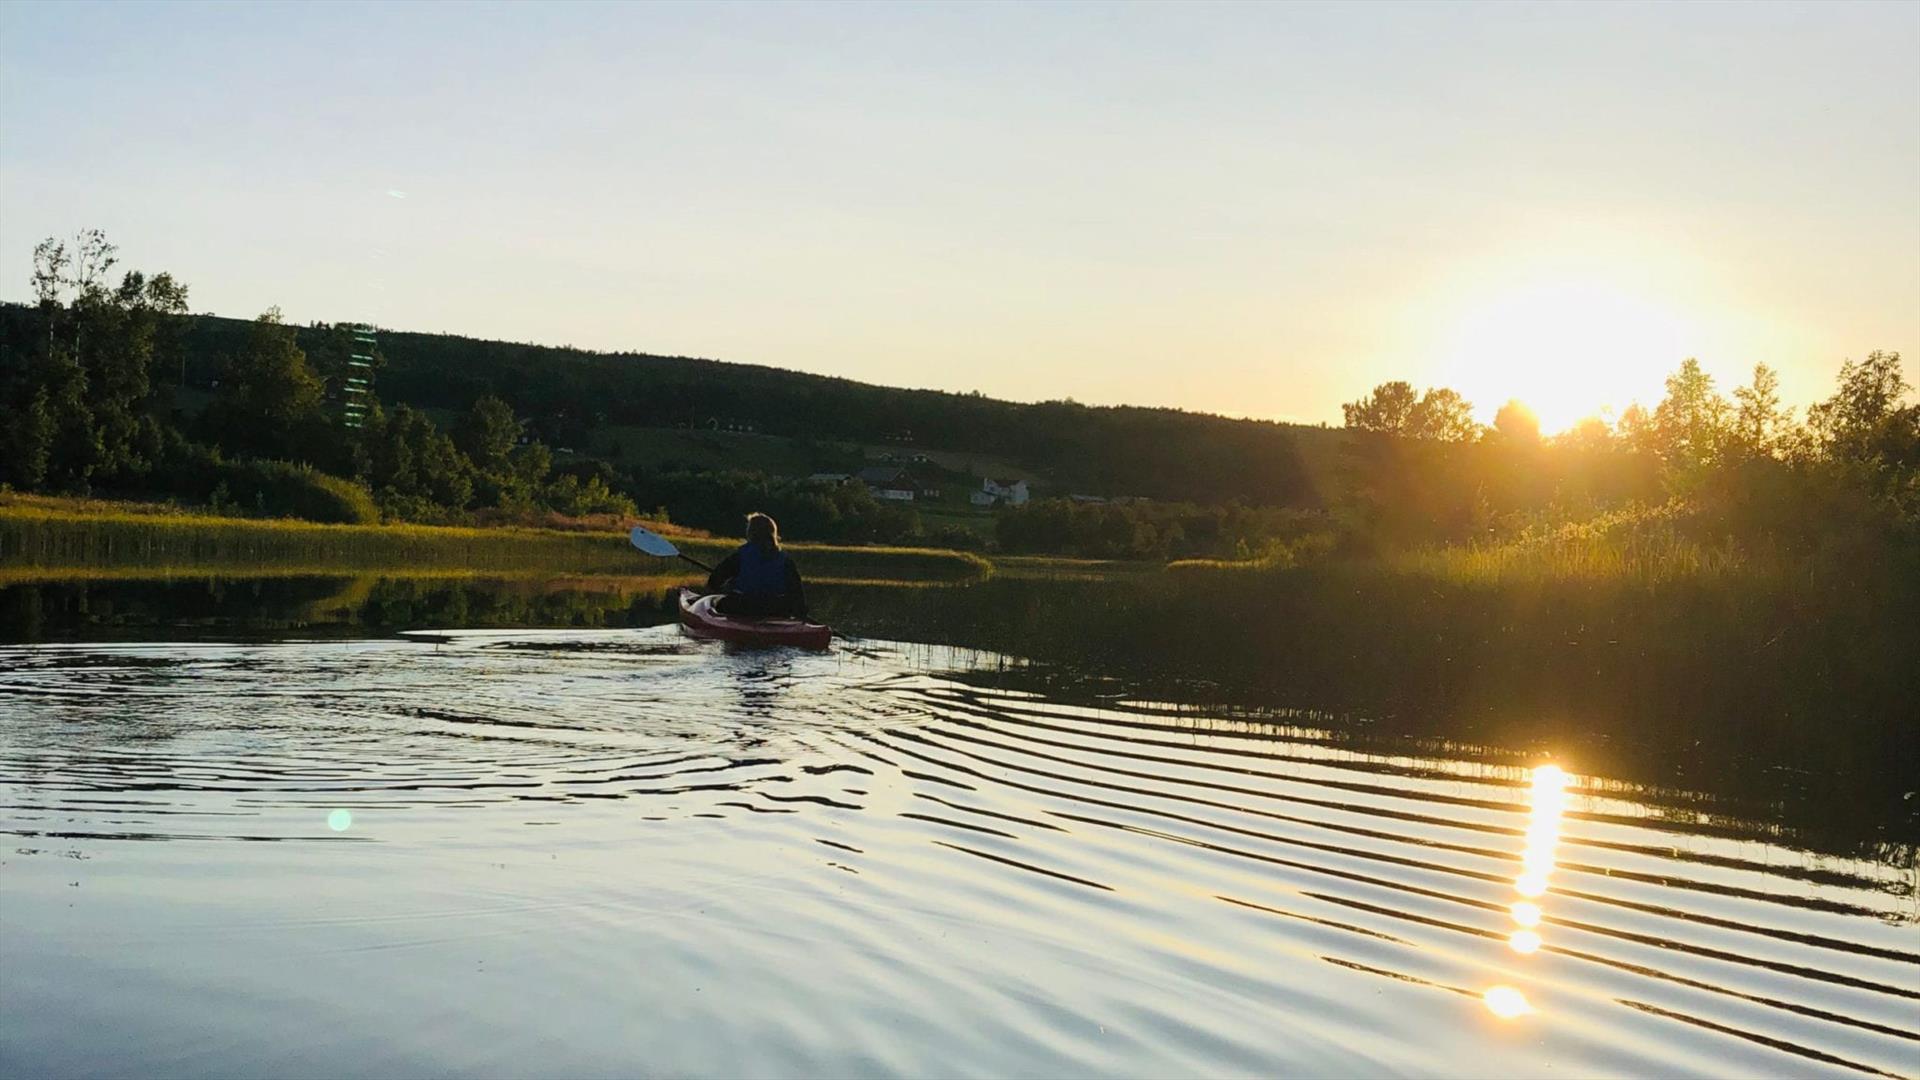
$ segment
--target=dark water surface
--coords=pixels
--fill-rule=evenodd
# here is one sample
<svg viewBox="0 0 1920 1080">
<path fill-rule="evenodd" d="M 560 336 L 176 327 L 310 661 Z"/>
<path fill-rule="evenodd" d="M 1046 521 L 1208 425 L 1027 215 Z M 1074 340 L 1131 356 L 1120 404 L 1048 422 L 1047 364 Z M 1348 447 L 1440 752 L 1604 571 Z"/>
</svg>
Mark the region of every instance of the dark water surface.
<svg viewBox="0 0 1920 1080">
<path fill-rule="evenodd" d="M 1914 1075 L 1920 1072 L 1920 913 L 1912 848 L 1873 837 L 1813 844 L 1775 823 L 1733 814 L 1710 792 L 1622 784 L 1566 755 L 1357 734 L 1314 716 L 1273 707 L 1129 696 L 1125 671 L 1058 677 L 992 654 L 860 639 L 823 654 L 738 651 L 682 638 L 646 595 L 536 591 L 458 600 L 467 626 L 536 617 L 590 626 L 377 635 L 316 613 L 386 603 L 396 619 L 446 625 L 445 590 L 387 595 L 282 583 L 218 602 L 114 592 L 35 598 L 40 635 L 123 638 L 0 645 L 0 1075 L 1273 1075 Z M 258 639 L 227 616 L 271 608 L 291 627 Z"/>
</svg>

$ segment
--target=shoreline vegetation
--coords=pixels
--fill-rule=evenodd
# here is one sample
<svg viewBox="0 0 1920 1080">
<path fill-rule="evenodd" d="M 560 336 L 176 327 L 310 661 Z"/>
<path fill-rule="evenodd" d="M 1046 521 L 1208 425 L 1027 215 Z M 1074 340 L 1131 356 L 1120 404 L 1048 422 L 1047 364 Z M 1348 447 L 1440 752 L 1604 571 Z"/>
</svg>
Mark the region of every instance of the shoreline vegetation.
<svg viewBox="0 0 1920 1080">
<path fill-rule="evenodd" d="M 33 580 L 194 576 L 234 577 L 380 573 L 402 575 L 535 573 L 560 576 L 692 577 L 699 572 L 688 563 L 650 558 L 630 548 L 623 530 L 586 531 L 509 526 L 354 525 L 222 516 L 164 506 L 0 494 L 0 585 Z M 823 582 L 892 580 L 960 583 L 990 575 L 992 564 L 972 553 L 918 548 L 789 544 L 811 579 Z M 731 551 L 737 542 L 666 528 L 677 547 L 710 564 Z"/>
</svg>

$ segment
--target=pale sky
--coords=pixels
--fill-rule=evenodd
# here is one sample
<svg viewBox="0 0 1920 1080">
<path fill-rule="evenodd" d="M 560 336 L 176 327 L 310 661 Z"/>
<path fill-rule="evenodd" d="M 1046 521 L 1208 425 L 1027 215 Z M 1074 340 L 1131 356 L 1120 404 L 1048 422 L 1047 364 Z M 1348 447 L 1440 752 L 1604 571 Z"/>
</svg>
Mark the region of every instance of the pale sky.
<svg viewBox="0 0 1920 1080">
<path fill-rule="evenodd" d="M 1730 389 L 1759 360 L 1776 366 L 1792 402 L 1826 395 L 1841 359 L 1898 348 L 1920 367 L 1920 3 L 1863 4 L 827 5 L 33 4 L 0 2 L 0 298 L 27 299 L 33 243 L 100 226 L 132 267 L 172 271 L 191 285 L 194 310 L 246 317 L 277 304 L 294 320 L 366 320 L 395 328 L 761 363 L 888 384 L 1338 423 L 1340 404 L 1391 378 L 1459 387 L 1486 418 L 1509 395 L 1534 401 L 1550 428 L 1596 407 L 1657 398 L 1662 374 L 1693 354 Z"/>
</svg>

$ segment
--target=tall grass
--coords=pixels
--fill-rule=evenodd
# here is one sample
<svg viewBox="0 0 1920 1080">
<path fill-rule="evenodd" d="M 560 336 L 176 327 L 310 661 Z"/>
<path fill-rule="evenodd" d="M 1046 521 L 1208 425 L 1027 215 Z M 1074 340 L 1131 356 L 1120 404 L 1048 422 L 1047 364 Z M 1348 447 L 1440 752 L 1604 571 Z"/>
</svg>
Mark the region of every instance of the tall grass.
<svg viewBox="0 0 1920 1080">
<path fill-rule="evenodd" d="M 316 573 L 440 570 L 614 574 L 680 572 L 687 563 L 668 564 L 633 551 L 622 532 L 573 532 L 532 528 L 478 528 L 405 525 L 327 525 L 301 521 L 231 518 L 145 507 L 124 510 L 114 504 L 10 497 L 0 502 L 0 571 L 16 577 L 28 571 L 71 573 L 92 570 L 119 575 L 134 567 L 161 573 L 247 575 L 297 570 Z M 792 553 L 809 578 L 969 580 L 991 572 L 987 562 L 969 554 L 921 549 L 789 545 Z M 712 563 L 737 546 L 732 541 L 683 536 L 675 542 L 692 557 Z"/>
<path fill-rule="evenodd" d="M 1673 504 L 1652 508 L 1635 507 L 1583 521 L 1530 530 L 1510 539 L 1426 548 L 1391 554 L 1384 559 L 1389 569 L 1473 587 L 1525 587 L 1557 582 L 1650 586 L 1686 582 L 1724 581 L 1777 574 L 1782 566 L 1768 545 L 1740 544 L 1728 535 L 1710 541 L 1690 533 L 1683 507 Z"/>
</svg>

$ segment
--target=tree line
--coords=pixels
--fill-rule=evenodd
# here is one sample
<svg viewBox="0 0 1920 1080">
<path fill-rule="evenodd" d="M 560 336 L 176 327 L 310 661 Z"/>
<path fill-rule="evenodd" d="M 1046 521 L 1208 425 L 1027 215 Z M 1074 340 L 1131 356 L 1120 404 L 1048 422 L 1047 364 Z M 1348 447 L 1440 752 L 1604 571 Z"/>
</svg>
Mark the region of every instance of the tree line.
<svg viewBox="0 0 1920 1080">
<path fill-rule="evenodd" d="M 1844 362 L 1831 395 L 1800 414 L 1780 403 L 1777 374 L 1763 364 L 1728 398 L 1695 359 L 1687 359 L 1666 379 L 1664 396 L 1651 409 L 1634 404 L 1613 425 L 1592 417 L 1555 436 L 1543 437 L 1532 414 L 1516 401 L 1499 410 L 1491 427 L 1472 422 L 1470 406 L 1450 390 L 1416 393 L 1408 382 L 1387 382 L 1344 409 L 1353 440 L 1348 449 L 1345 511 L 1357 536 L 1389 543 L 1466 539 L 1520 528 L 1544 520 L 1581 520 L 1622 505 L 1678 502 L 1709 526 L 1807 548 L 1820 536 L 1859 528 L 1910 541 L 1920 538 L 1920 405 L 1911 404 L 1899 352 L 1872 351 L 1862 360 Z"/>
<path fill-rule="evenodd" d="M 119 272 L 115 247 L 95 230 L 35 248 L 32 305 L 0 305 L 0 482 L 23 490 L 180 499 L 238 511 L 344 521 L 461 521 L 662 510 L 676 521 L 730 534 L 749 508 L 774 512 L 796 538 L 883 543 L 917 542 L 1106 557 L 1260 557 L 1296 542 L 1315 511 L 1332 518 L 1349 546 L 1461 539 L 1675 498 L 1796 536 L 1842 519 L 1913 532 L 1920 513 L 1919 427 L 1897 353 L 1875 352 L 1842 368 L 1834 395 L 1799 416 L 1780 405 L 1776 375 L 1763 366 L 1728 398 L 1692 359 L 1680 365 L 1654 408 L 1630 407 L 1614 425 L 1593 418 L 1550 438 L 1516 401 L 1484 427 L 1458 392 L 1391 381 L 1345 407 L 1344 432 L 1162 410 L 1009 403 L 971 394 L 900 390 L 757 366 L 382 331 L 374 359 L 379 397 L 357 428 L 340 418 L 354 336 L 346 325 L 291 326 L 273 309 L 250 321 L 187 314 L 188 287 L 168 273 Z M 990 539 L 954 525 L 928 530 L 910 508 L 876 500 L 858 485 L 818 487 L 792 477 L 555 454 L 549 447 L 591 446 L 588 434 L 602 425 L 701 426 L 721 423 L 804 440 L 899 441 L 1014 459 L 1033 468 L 1053 491 L 1143 498 L 1103 503 L 1050 499 L 1000 513 Z M 1340 482 L 1324 491 L 1304 466 L 1302 448 L 1321 439 L 1339 444 Z"/>
<path fill-rule="evenodd" d="M 632 500 L 611 490 L 601 476 L 554 469 L 552 455 L 505 402 L 492 396 L 475 399 L 448 432 L 405 403 L 386 410 L 376 402 L 357 428 L 342 423 L 338 405 L 352 347 L 352 333 L 344 326 L 291 327 L 275 308 L 259 316 L 214 357 L 194 352 L 187 286 L 169 274 L 130 270 L 113 277 L 118 252 L 97 229 L 66 243 L 49 238 L 34 251 L 34 305 L 0 308 L 0 395 L 6 414 L 0 482 L 28 491 L 185 499 L 225 509 L 353 522 L 457 519 L 474 509 L 634 514 Z"/>
</svg>

